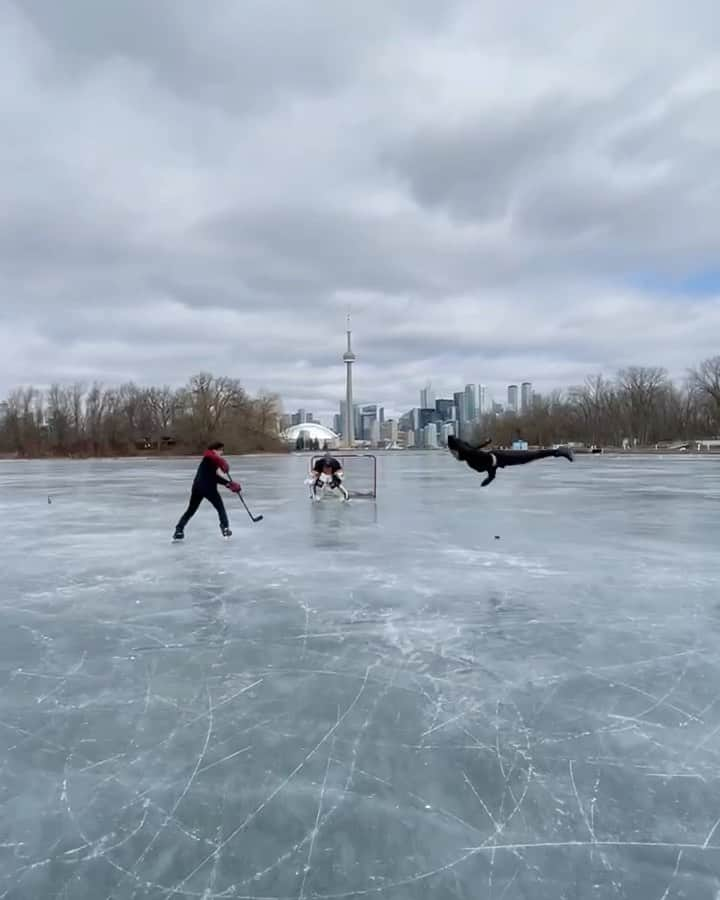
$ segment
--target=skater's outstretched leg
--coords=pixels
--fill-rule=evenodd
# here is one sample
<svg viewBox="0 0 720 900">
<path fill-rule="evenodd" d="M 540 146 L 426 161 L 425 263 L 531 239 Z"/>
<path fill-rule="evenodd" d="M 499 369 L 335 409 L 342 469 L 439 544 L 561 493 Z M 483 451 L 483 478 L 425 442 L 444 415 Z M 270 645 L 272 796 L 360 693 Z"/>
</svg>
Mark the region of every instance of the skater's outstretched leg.
<svg viewBox="0 0 720 900">
<path fill-rule="evenodd" d="M 526 464 L 538 460 L 548 458 L 564 458 L 572 462 L 574 459 L 574 453 L 568 448 L 556 448 L 558 449 L 547 450 L 527 451 L 525 450 L 493 451 L 493 455 L 496 457 L 498 467 L 502 468 L 510 466 Z"/>
</svg>

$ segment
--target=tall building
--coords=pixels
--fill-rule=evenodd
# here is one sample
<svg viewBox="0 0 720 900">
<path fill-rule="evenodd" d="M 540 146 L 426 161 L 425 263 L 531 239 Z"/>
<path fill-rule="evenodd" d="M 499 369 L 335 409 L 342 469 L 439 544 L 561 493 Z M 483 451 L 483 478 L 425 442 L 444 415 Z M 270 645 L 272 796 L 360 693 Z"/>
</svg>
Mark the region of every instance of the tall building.
<svg viewBox="0 0 720 900">
<path fill-rule="evenodd" d="M 399 420 L 399 430 L 403 431 L 407 431 L 413 429 L 414 415 L 414 409 L 402 415 Z"/>
<path fill-rule="evenodd" d="M 455 417 L 455 405 L 453 399 L 436 399 L 435 404 L 435 408 L 438 418 L 443 422 L 451 420 Z"/>
<path fill-rule="evenodd" d="M 292 425 L 304 424 L 309 421 L 308 416 L 305 410 L 301 408 L 292 414 Z"/>
<path fill-rule="evenodd" d="M 423 444 L 426 449 L 438 449 L 438 438 L 437 427 L 434 422 L 427 423 L 423 430 Z"/>
<path fill-rule="evenodd" d="M 384 421 L 384 408 L 379 404 L 374 404 L 356 404 L 354 412 L 355 430 L 355 436 L 357 440 L 372 441 L 371 432 L 373 423 L 377 422 L 380 427 Z"/>
<path fill-rule="evenodd" d="M 343 430 L 344 443 L 348 448 L 352 448 L 354 444 L 353 387 L 352 380 L 352 365 L 357 360 L 351 346 L 351 332 L 350 317 L 348 313 L 347 320 L 347 328 L 346 332 L 347 340 L 347 349 L 343 356 L 343 360 L 346 367 L 346 397 L 345 420 Z"/>
<path fill-rule="evenodd" d="M 434 408 L 435 404 L 435 397 L 434 392 L 430 383 L 428 383 L 420 392 L 420 408 L 428 409 L 429 408 Z"/>
<path fill-rule="evenodd" d="M 377 447 L 380 443 L 381 435 L 381 430 L 380 422 L 375 418 L 370 425 L 369 434 L 369 438 L 370 442 L 373 447 Z"/>
<path fill-rule="evenodd" d="M 483 384 L 479 384 L 478 389 L 478 409 L 479 415 L 484 415 L 490 412 L 489 400 L 488 395 L 487 386 Z"/>
<path fill-rule="evenodd" d="M 398 425 L 398 421 L 394 419 L 387 419 L 381 427 L 381 434 L 382 440 L 392 445 L 397 444 L 399 431 Z"/>
<path fill-rule="evenodd" d="M 436 420 L 437 416 L 435 408 L 416 408 L 413 412 L 413 428 L 416 432 L 423 431 L 426 425 Z"/>
<path fill-rule="evenodd" d="M 415 447 L 415 434 L 414 430 L 410 429 L 406 432 L 406 448 L 411 449 Z"/>
<path fill-rule="evenodd" d="M 455 434 L 455 428 L 453 422 L 444 422 L 440 429 L 440 443 L 443 447 L 447 447 L 448 441 L 448 437 Z"/>
<path fill-rule="evenodd" d="M 518 385 L 514 384 L 508 385 L 507 392 L 507 410 L 518 413 L 518 403 L 519 399 L 518 392 Z"/>
<path fill-rule="evenodd" d="M 467 384 L 464 391 L 465 397 L 465 415 L 468 422 L 473 422 L 478 418 L 477 401 L 477 395 L 476 386 L 473 384 Z"/>
<path fill-rule="evenodd" d="M 335 414 L 333 418 L 333 429 L 338 435 L 342 434 L 343 424 L 343 418 L 342 414 Z"/>
<path fill-rule="evenodd" d="M 533 396 L 532 383 L 530 382 L 523 382 L 521 386 L 521 409 L 523 413 L 528 412 L 532 407 Z"/>
<path fill-rule="evenodd" d="M 467 422 L 467 417 L 465 407 L 465 392 L 463 391 L 453 393 L 453 400 L 456 412 L 456 418 L 461 423 Z"/>
<path fill-rule="evenodd" d="M 455 412 L 455 419 L 457 423 L 457 435 L 460 437 L 466 437 L 468 432 L 468 419 L 466 414 L 465 399 L 465 390 L 453 393 Z"/>
</svg>

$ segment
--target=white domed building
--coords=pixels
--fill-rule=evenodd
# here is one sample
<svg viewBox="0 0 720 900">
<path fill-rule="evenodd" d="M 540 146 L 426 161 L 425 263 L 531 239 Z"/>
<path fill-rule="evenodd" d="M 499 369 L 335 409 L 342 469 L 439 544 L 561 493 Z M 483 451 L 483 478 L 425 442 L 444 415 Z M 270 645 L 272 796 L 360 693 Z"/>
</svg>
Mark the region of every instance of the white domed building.
<svg viewBox="0 0 720 900">
<path fill-rule="evenodd" d="M 296 446 L 298 442 L 298 438 L 302 437 L 303 442 L 305 449 L 310 449 L 312 444 L 317 440 L 320 449 L 324 449 L 325 445 L 329 448 L 334 449 L 339 445 L 339 436 L 331 429 L 318 423 L 311 422 L 291 426 L 281 433 L 281 437 L 286 443 L 292 447 Z"/>
</svg>

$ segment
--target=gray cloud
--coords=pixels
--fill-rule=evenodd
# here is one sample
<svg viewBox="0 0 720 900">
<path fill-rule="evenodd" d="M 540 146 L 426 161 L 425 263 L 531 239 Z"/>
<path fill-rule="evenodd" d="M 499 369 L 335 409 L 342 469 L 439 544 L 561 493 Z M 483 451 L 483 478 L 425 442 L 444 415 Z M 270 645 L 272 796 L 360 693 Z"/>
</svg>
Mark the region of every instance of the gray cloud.
<svg viewBox="0 0 720 900">
<path fill-rule="evenodd" d="M 545 389 L 577 382 L 590 372 L 636 363 L 665 364 L 675 374 L 718 348 L 720 291 L 684 295 L 669 283 L 717 269 L 720 189 L 715 173 L 720 137 L 716 5 L 698 0 L 690 18 L 669 1 L 595 5 L 560 2 L 516 11 L 498 3 L 369 0 L 359 8 L 285 0 L 217 1 L 204 7 L 184 0 L 107 4 L 78 0 L 60 5 L 30 0 L 0 0 L 0 192 L 0 392 L 20 383 L 83 379 L 179 383 L 199 368 L 237 376 L 251 389 L 276 388 L 288 403 L 330 414 L 341 396 L 344 314 L 349 306 L 355 315 L 358 393 L 401 411 L 416 402 L 418 389 L 429 378 L 443 391 L 484 380 L 500 395 L 504 383 L 529 378 Z"/>
</svg>

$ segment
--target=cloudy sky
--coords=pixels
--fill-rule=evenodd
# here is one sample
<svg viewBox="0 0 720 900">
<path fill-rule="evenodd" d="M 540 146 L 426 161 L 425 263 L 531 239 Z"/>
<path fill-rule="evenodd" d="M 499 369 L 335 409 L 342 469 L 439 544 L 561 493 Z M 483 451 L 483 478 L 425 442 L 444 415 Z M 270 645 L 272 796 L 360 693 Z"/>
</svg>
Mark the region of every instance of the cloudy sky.
<svg viewBox="0 0 720 900">
<path fill-rule="evenodd" d="M 581 382 L 585 375 L 634 363 L 666 366 L 673 375 L 720 349 L 720 23 L 716 0 L 518 3 L 468 0 L 215 0 L 211 3 L 183 0 L 0 0 L 0 394 L 18 384 L 73 380 L 180 384 L 199 369 L 239 377 L 249 390 L 276 389 L 289 410 L 301 405 L 322 415 L 333 412 L 342 393 L 344 312 L 354 313 L 357 397 L 400 411 L 418 403 L 418 391 L 429 378 L 440 394 L 482 380 L 499 399 L 506 382 L 530 379 L 541 389 Z"/>
</svg>

